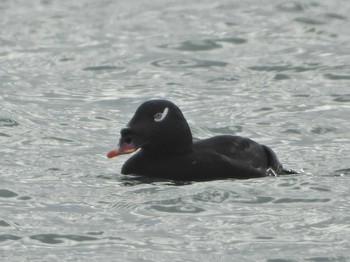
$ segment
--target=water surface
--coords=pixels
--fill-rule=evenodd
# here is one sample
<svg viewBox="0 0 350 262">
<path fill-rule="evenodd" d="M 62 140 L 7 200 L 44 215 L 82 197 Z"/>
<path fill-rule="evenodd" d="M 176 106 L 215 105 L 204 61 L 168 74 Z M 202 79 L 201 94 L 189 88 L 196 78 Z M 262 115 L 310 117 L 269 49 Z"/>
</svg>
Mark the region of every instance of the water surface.
<svg viewBox="0 0 350 262">
<path fill-rule="evenodd" d="M 3 261 L 31 260 L 36 261 L 80 260 L 133 261 L 236 261 L 349 261 L 350 219 L 350 152 L 349 148 L 350 78 L 350 4 L 346 0 L 332 1 L 203 1 L 190 3 L 186 1 L 71 1 L 16 1 L 0 2 L 0 167 L 0 248 Z M 231 180 L 178 184 L 168 181 L 152 181 L 125 177 L 120 174 L 121 166 L 128 156 L 107 160 L 104 154 L 117 143 L 119 130 L 126 124 L 139 104 L 151 98 L 167 98 L 179 105 L 189 122 L 195 137 L 201 138 L 222 134 L 233 134 L 247 136 L 274 149 L 285 166 L 302 170 L 301 175 L 239 181 Z"/>
</svg>

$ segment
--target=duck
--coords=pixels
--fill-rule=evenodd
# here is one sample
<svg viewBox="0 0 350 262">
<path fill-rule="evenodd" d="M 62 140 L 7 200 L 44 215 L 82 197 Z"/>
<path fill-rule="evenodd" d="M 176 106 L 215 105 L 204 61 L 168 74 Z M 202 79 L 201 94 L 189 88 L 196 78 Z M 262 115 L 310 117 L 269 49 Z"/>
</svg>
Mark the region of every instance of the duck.
<svg viewBox="0 0 350 262">
<path fill-rule="evenodd" d="M 293 170 L 284 169 L 273 150 L 269 147 L 258 143 L 248 138 L 234 135 L 219 135 L 204 139 L 194 139 L 189 125 L 179 107 L 169 100 L 156 99 L 144 102 L 138 108 L 126 127 L 121 129 L 119 142 L 117 147 L 106 154 L 108 158 L 134 153 L 122 166 L 121 175 L 133 175 L 161 179 L 179 181 L 200 181 L 230 179 L 247 179 L 298 173 Z"/>
</svg>

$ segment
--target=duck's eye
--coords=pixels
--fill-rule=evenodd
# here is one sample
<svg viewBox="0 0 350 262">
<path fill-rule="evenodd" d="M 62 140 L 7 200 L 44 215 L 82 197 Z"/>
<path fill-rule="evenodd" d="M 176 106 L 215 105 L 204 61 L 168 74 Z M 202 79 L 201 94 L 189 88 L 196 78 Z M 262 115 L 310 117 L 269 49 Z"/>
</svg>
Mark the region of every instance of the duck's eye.
<svg viewBox="0 0 350 262">
<path fill-rule="evenodd" d="M 160 112 L 155 114 L 154 116 L 154 120 L 155 122 L 159 122 L 163 120 L 166 116 L 168 112 L 168 108 L 167 106 L 161 114 Z"/>
</svg>

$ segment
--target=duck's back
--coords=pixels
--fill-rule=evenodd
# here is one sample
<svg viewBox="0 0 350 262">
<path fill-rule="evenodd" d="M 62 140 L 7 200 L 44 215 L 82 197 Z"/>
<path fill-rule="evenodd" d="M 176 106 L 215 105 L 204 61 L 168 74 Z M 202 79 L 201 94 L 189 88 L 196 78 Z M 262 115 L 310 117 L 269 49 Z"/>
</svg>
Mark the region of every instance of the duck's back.
<svg viewBox="0 0 350 262">
<path fill-rule="evenodd" d="M 195 141 L 193 146 L 195 154 L 199 156 L 203 156 L 207 155 L 205 158 L 215 155 L 218 155 L 212 159 L 217 163 L 212 162 L 212 165 L 219 166 L 223 162 L 227 162 L 228 167 L 227 167 L 222 171 L 225 171 L 225 176 L 236 178 L 246 178 L 261 177 L 269 175 L 269 169 L 276 174 L 282 174 L 282 166 L 273 151 L 269 147 L 257 143 L 250 139 L 238 136 L 223 135 L 201 140 Z M 222 160 L 217 159 L 218 157 Z"/>
<path fill-rule="evenodd" d="M 195 141 L 193 147 L 195 152 L 199 153 L 204 152 L 214 152 L 221 155 L 228 157 L 228 158 L 239 162 L 243 165 L 251 166 L 255 168 L 259 168 L 262 167 L 266 168 L 267 162 L 266 154 L 264 148 L 259 144 L 250 139 L 238 136 L 223 135 L 201 140 Z"/>
</svg>

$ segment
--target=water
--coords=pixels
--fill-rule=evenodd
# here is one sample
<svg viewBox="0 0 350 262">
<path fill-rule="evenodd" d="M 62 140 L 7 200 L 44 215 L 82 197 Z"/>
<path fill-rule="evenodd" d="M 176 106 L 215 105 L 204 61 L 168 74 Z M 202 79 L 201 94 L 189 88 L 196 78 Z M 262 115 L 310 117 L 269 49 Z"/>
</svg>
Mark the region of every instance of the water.
<svg viewBox="0 0 350 262">
<path fill-rule="evenodd" d="M 0 2 L 0 142 L 0 254 L 3 261 L 97 261 L 228 261 L 349 261 L 350 237 L 350 151 L 349 147 L 350 79 L 350 4 L 347 0 L 328 1 L 148 1 L 23 1 L 18 0 Z M 179 105 L 188 120 L 195 136 L 201 138 L 221 134 L 234 134 L 246 136 L 272 147 L 286 167 L 303 170 L 302 175 L 239 181 L 231 180 L 181 184 L 169 182 L 135 180 L 121 175 L 120 169 L 127 155 L 109 161 L 104 155 L 117 143 L 119 130 L 126 124 L 139 104 L 151 98 L 167 98 Z"/>
</svg>

